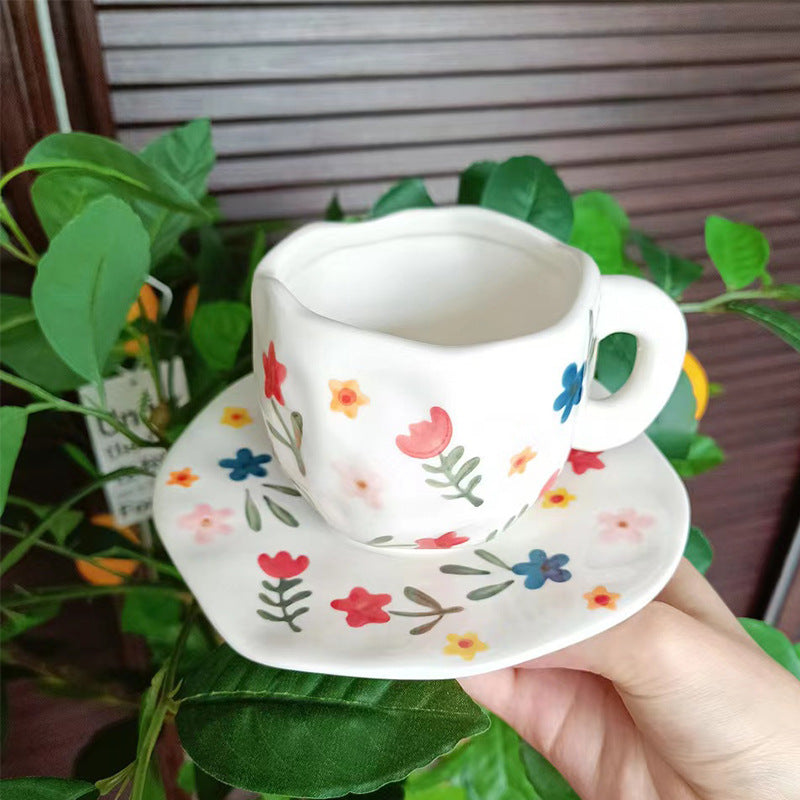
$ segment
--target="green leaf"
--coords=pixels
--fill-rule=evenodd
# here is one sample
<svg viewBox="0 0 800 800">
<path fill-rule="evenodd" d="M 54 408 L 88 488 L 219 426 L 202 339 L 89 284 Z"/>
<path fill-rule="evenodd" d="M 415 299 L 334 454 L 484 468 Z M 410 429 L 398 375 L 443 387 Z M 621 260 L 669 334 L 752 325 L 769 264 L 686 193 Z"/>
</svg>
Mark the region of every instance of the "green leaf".
<svg viewBox="0 0 800 800">
<path fill-rule="evenodd" d="M 440 571 L 445 574 L 468 575 L 489 575 L 490 571 L 484 569 L 480 569 L 463 565 L 451 564 L 453 565 L 443 565 L 440 567 Z"/>
<path fill-rule="evenodd" d="M 520 754 L 526 774 L 535 792 L 536 800 L 581 800 L 568 783 L 548 760 L 526 742 L 520 740 Z"/>
<path fill-rule="evenodd" d="M 428 607 L 437 610 L 441 610 L 441 606 L 439 602 L 423 591 L 414 587 L 406 586 L 404 590 L 404 595 L 411 601 L 420 605 Z"/>
<path fill-rule="evenodd" d="M 471 591 L 467 595 L 468 599 L 475 601 L 486 599 L 494 596 L 503 591 L 515 582 L 514 579 L 512 579 L 502 583 L 480 587 Z"/>
<path fill-rule="evenodd" d="M 742 301 L 732 301 L 726 304 L 727 309 L 747 317 L 757 322 L 785 341 L 800 353 L 800 320 L 785 312 L 771 307 L 755 303 Z"/>
<path fill-rule="evenodd" d="M 15 612 L 5 615 L 0 626 L 0 644 L 5 642 L 24 632 L 47 622 L 55 617 L 60 613 L 61 607 L 58 602 L 37 604 L 33 610 L 22 612 Z"/>
<path fill-rule="evenodd" d="M 432 207 L 435 205 L 428 192 L 422 179 L 418 178 L 412 178 L 398 182 L 379 198 L 371 209 L 369 216 L 373 218 L 381 217 L 395 212 L 408 209 Z"/>
<path fill-rule="evenodd" d="M 134 716 L 111 724 L 98 730 L 82 748 L 78 754 L 73 766 L 73 777 L 93 783 L 121 771 L 136 758 L 138 735 L 138 718 Z"/>
<path fill-rule="evenodd" d="M 696 433 L 692 435 L 688 451 L 685 458 L 671 458 L 671 464 L 682 478 L 690 478 L 708 471 L 720 465 L 725 459 L 724 453 L 713 438 Z"/>
<path fill-rule="evenodd" d="M 497 161 L 480 161 L 472 164 L 460 174 L 457 202 L 463 204 L 479 205 L 486 183 L 498 165 Z"/>
<path fill-rule="evenodd" d="M 177 780 L 179 787 L 188 794 L 197 796 L 197 800 L 222 800 L 232 791 L 231 787 L 217 780 L 203 771 L 193 761 L 188 760 L 183 763 L 179 771 Z"/>
<path fill-rule="evenodd" d="M 12 406 L 1 406 L 0 411 L 0 515 L 5 508 L 9 487 L 18 455 L 24 438 L 27 424 L 27 412 L 24 407 Z"/>
<path fill-rule="evenodd" d="M 247 488 L 245 491 L 245 514 L 248 525 L 253 531 L 257 532 L 261 530 L 262 521 L 260 513 Z"/>
<path fill-rule="evenodd" d="M 486 729 L 486 715 L 462 692 L 454 681 L 396 681 L 359 679 L 278 670 L 248 662 L 224 645 L 184 681 L 177 721 L 180 740 L 192 759 L 211 775 L 227 783 L 252 791 L 313 798 L 334 797 L 349 791 L 363 793 L 403 778 L 412 770 L 451 750 L 461 739 Z"/>
<path fill-rule="evenodd" d="M 784 667 L 797 678 L 800 679 L 800 655 L 795 647 L 781 631 L 760 620 L 740 617 L 739 621 L 750 636 L 769 656 Z"/>
<path fill-rule="evenodd" d="M 90 477 L 95 478 L 99 477 L 100 473 L 94 463 L 84 451 L 70 442 L 66 442 L 62 444 L 62 448 L 72 461 L 82 468 Z"/>
<path fill-rule="evenodd" d="M 27 298 L 1 294 L 0 299 L 0 333 L 2 337 L 2 345 L 0 349 L 0 359 L 22 377 L 52 392 L 62 392 L 74 389 L 84 384 L 85 380 L 72 371 L 57 354 L 50 345 L 37 322 L 31 301 Z"/>
<path fill-rule="evenodd" d="M 294 487 L 281 485 L 268 483 L 263 483 L 262 486 L 282 493 L 288 495 L 296 497 L 300 497 L 301 493 L 296 489 Z M 380 539 L 384 539 L 387 537 L 377 537 Z"/>
<path fill-rule="evenodd" d="M 190 332 L 193 344 L 210 368 L 216 371 L 223 371 L 232 369 L 236 362 L 237 354 L 250 327 L 251 317 L 250 307 L 242 303 L 233 301 L 219 301 L 199 305 L 192 320 Z"/>
<path fill-rule="evenodd" d="M 705 240 L 707 252 L 729 290 L 742 289 L 767 272 L 766 268 L 769 257 L 769 244 L 763 233 L 753 226 L 741 223 L 737 223 L 722 217 L 713 215 L 706 218 L 705 231 Z"/>
<path fill-rule="evenodd" d="M 454 476 L 454 483 L 458 484 L 470 473 L 477 467 L 480 462 L 480 457 L 472 457 L 465 462 Z"/>
<path fill-rule="evenodd" d="M 573 223 L 573 207 L 570 195 L 555 171 L 541 159 L 529 155 L 510 159 L 498 165 L 487 180 L 480 202 L 481 206 L 495 210 L 530 223 L 564 242 L 569 241 Z"/>
<path fill-rule="evenodd" d="M 103 196 L 115 193 L 115 184 L 89 174 L 82 174 L 73 170 L 58 170 L 39 174 L 31 188 L 31 199 L 38 218 L 48 238 L 52 240 L 69 221 L 80 214 L 87 205 Z"/>
<path fill-rule="evenodd" d="M 25 777 L 27 778 L 8 779 L 0 781 L 0 794 L 3 800 L 94 800 L 100 794 L 94 785 L 83 781 L 41 777 Z"/>
<path fill-rule="evenodd" d="M 691 525 L 686 546 L 683 554 L 701 574 L 705 574 L 712 562 L 713 556 L 713 550 L 711 544 L 699 528 Z"/>
<path fill-rule="evenodd" d="M 271 513 L 280 521 L 286 525 L 292 527 L 298 527 L 299 523 L 295 517 L 286 509 L 271 499 L 267 495 L 263 495 L 264 498 Z"/>
<path fill-rule="evenodd" d="M 292 411 L 290 417 L 293 433 L 294 443 L 298 449 L 301 448 L 303 435 L 303 418 L 299 411 Z"/>
<path fill-rule="evenodd" d="M 625 248 L 629 227 L 629 221 L 626 214 L 613 197 L 605 193 L 597 191 L 589 191 L 578 196 L 573 200 L 574 214 L 574 222 L 569 242 L 573 246 L 582 250 L 590 255 L 596 263 L 602 274 L 627 274 L 640 276 L 641 272 L 637 265 L 630 261 L 625 254 Z"/>
<path fill-rule="evenodd" d="M 410 787 L 407 783 L 404 800 L 467 800 L 467 794 L 463 787 L 457 786 L 447 783 L 443 783 L 434 786 L 418 790 L 414 788 L 413 783 Z"/>
<path fill-rule="evenodd" d="M 95 201 L 62 229 L 40 261 L 32 292 L 33 305 L 42 329 L 50 344 L 71 369 L 89 381 L 100 382 L 102 368 L 125 323 L 128 310 L 137 297 L 146 277 L 149 263 L 149 242 L 141 222 L 124 202 L 109 196 Z"/>
<path fill-rule="evenodd" d="M 206 219 L 206 215 L 202 208 L 185 188 L 153 168 L 142 159 L 112 140 L 104 137 L 85 133 L 56 133 L 41 139 L 26 155 L 24 163 L 42 172 L 67 169 L 73 174 L 88 174 L 102 179 L 115 186 L 115 191 L 120 197 L 143 199 Z"/>
<path fill-rule="evenodd" d="M 478 549 L 474 551 L 477 556 L 494 565 L 507 570 L 511 569 L 502 559 L 490 552 L 482 549 Z"/>
<path fill-rule="evenodd" d="M 338 195 L 334 194 L 327 206 L 325 211 L 324 218 L 326 221 L 339 222 L 343 221 L 344 217 L 344 213 L 339 201 Z"/>
<path fill-rule="evenodd" d="M 232 263 L 231 254 L 223 241 L 220 231 L 216 228 L 208 226 L 199 229 L 199 251 L 194 263 L 199 286 L 199 304 L 226 299 L 234 300 L 239 297 L 240 284 L 242 279 L 241 265 Z M 249 296 L 245 301 L 249 307 Z"/>
<path fill-rule="evenodd" d="M 674 299 L 678 299 L 688 286 L 700 278 L 703 268 L 701 264 L 690 260 L 684 259 L 661 248 L 650 238 L 639 232 L 633 232 L 632 237 L 636 243 L 657 285 Z"/>
</svg>

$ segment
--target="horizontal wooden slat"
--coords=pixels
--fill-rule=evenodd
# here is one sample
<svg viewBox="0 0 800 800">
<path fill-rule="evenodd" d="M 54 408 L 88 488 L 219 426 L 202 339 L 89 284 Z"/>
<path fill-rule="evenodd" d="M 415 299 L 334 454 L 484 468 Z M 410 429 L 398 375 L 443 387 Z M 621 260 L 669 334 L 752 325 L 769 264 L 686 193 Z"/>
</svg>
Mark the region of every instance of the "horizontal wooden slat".
<svg viewBox="0 0 800 800">
<path fill-rule="evenodd" d="M 697 35 L 650 35 L 633 37 L 516 39 L 508 40 L 445 41 L 393 43 L 299 44 L 166 48 L 125 48 L 105 51 L 108 80 L 115 85 L 148 84 L 206 84 L 274 80 L 425 75 L 456 73 L 504 72 L 574 68 L 725 62 L 790 59 L 798 57 L 798 33 L 793 31 L 774 31 L 766 33 L 719 33 L 703 35 L 700 47 Z"/>
<path fill-rule="evenodd" d="M 666 96 L 675 97 L 722 93 L 737 94 L 748 92 L 800 88 L 800 61 L 765 64 L 624 69 L 482 76 L 361 80 L 170 88 L 119 89 L 112 94 L 112 107 L 117 124 L 164 122 L 203 116 L 219 119 L 237 119 L 368 112 L 557 103 Z"/>
<path fill-rule="evenodd" d="M 248 43 L 267 42 L 451 39 L 468 37 L 621 34 L 629 33 L 788 30 L 800 28 L 796 7 L 790 2 L 733 2 L 664 4 L 658 3 L 531 4 L 499 3 L 486 6 L 480 3 L 442 6 L 433 3 L 407 6 L 320 7 L 311 14 L 305 8 L 196 9 L 124 11 L 102 10 L 98 13 L 101 39 L 105 47 Z"/>
</svg>

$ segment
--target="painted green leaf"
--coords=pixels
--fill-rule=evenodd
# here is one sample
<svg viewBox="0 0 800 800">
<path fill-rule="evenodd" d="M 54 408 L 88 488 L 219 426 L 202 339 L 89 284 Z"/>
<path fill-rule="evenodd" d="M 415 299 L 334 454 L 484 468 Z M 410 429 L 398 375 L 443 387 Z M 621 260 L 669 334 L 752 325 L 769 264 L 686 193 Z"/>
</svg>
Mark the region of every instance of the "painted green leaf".
<svg viewBox="0 0 800 800">
<path fill-rule="evenodd" d="M 466 595 L 468 599 L 475 601 L 486 599 L 494 596 L 505 590 L 507 588 L 514 583 L 514 578 L 503 583 L 485 586 L 471 591 Z"/>
<path fill-rule="evenodd" d="M 25 408 L 16 406 L 1 406 L 0 411 L 0 515 L 5 508 L 9 487 L 26 429 L 28 416 Z"/>
<path fill-rule="evenodd" d="M 245 489 L 245 514 L 247 522 L 252 531 L 257 532 L 261 530 L 261 516 L 256 505 L 251 496 L 249 490 Z"/>
<path fill-rule="evenodd" d="M 325 211 L 324 217 L 325 221 L 340 222 L 344 219 L 344 213 L 339 201 L 338 195 L 334 194 L 328 204 Z"/>
<path fill-rule="evenodd" d="M 61 230 L 41 259 L 32 291 L 33 306 L 42 329 L 50 345 L 73 371 L 94 383 L 101 379 L 102 369 L 125 323 L 128 310 L 135 300 L 147 275 L 149 263 L 149 240 L 141 222 L 126 204 L 119 199 L 107 196 L 93 202 Z"/>
<path fill-rule="evenodd" d="M 88 174 L 113 184 L 118 195 L 129 199 L 140 198 L 206 219 L 206 214 L 197 202 L 185 188 L 153 168 L 142 159 L 111 139 L 87 133 L 75 132 L 52 134 L 39 141 L 26 155 L 24 163 L 42 172 L 68 169 L 73 175 Z"/>
<path fill-rule="evenodd" d="M 433 609 L 440 610 L 442 606 L 435 599 L 423 591 L 411 586 L 406 586 L 404 589 L 404 595 L 413 602 Z"/>
<path fill-rule="evenodd" d="M 703 268 L 701 264 L 690 260 L 684 259 L 661 248 L 650 238 L 639 232 L 633 232 L 632 239 L 637 245 L 649 269 L 656 284 L 674 299 L 679 298 L 688 286 L 700 278 Z"/>
<path fill-rule="evenodd" d="M 369 216 L 373 218 L 381 217 L 398 211 L 415 208 L 427 208 L 435 205 L 428 192 L 422 179 L 418 178 L 412 178 L 398 182 L 379 198 L 371 209 Z"/>
<path fill-rule="evenodd" d="M 190 334 L 193 344 L 210 368 L 216 371 L 223 371 L 232 369 L 236 362 L 236 358 L 243 341 L 250 327 L 251 317 L 250 308 L 245 304 L 234 301 L 219 301 L 199 305 L 191 322 Z"/>
<path fill-rule="evenodd" d="M 286 509 L 271 499 L 267 495 L 263 495 L 264 499 L 271 513 L 280 521 L 286 525 L 292 527 L 298 527 L 299 523 L 295 517 Z"/>
<path fill-rule="evenodd" d="M 740 622 L 750 636 L 767 654 L 784 667 L 797 678 L 800 679 L 800 656 L 788 637 L 779 630 L 760 620 L 747 618 L 739 618 Z"/>
<path fill-rule="evenodd" d="M 396 780 L 453 748 L 461 739 L 486 729 L 486 714 L 465 695 L 454 681 L 397 681 L 358 679 L 279 670 L 251 663 L 223 645 L 183 682 L 177 724 L 181 742 L 192 759 L 211 775 L 227 783 L 250 791 L 275 793 L 298 797 L 334 797 L 350 791 L 364 793 Z"/>
<path fill-rule="evenodd" d="M 440 571 L 445 574 L 468 575 L 487 575 L 491 573 L 487 570 L 461 565 L 451 564 L 453 565 L 444 565 L 440 566 Z"/>
<path fill-rule="evenodd" d="M 686 546 L 683 554 L 701 574 L 705 574 L 712 562 L 713 556 L 713 550 L 711 544 L 699 528 L 691 526 Z"/>
<path fill-rule="evenodd" d="M 302 444 L 303 432 L 303 418 L 299 411 L 292 411 L 290 417 L 294 440 L 297 447 L 300 448 Z"/>
<path fill-rule="evenodd" d="M 41 777 L 25 777 L 27 778 L 7 779 L 0 781 L 0 796 L 5 800 L 93 800 L 100 795 L 94 785 L 83 781 Z"/>
<path fill-rule="evenodd" d="M 477 556 L 494 565 L 507 570 L 511 569 L 502 559 L 490 552 L 482 549 L 478 549 L 474 551 Z"/>
<path fill-rule="evenodd" d="M 454 480 L 455 485 L 459 483 L 479 465 L 481 459 L 478 457 L 472 457 L 463 464 L 455 475 Z"/>
<path fill-rule="evenodd" d="M 580 798 L 552 764 L 526 742 L 521 739 L 520 744 L 520 754 L 527 777 L 535 792 L 536 800 L 580 800 Z"/>
<path fill-rule="evenodd" d="M 301 493 L 296 489 L 294 487 L 281 485 L 268 483 L 264 483 L 263 486 L 270 489 L 292 496 L 296 497 L 300 497 Z M 384 538 L 383 536 L 378 538 Z"/>
<path fill-rule="evenodd" d="M 800 353 L 800 319 L 786 312 L 767 306 L 755 303 L 742 301 L 733 301 L 725 304 L 729 310 L 747 317 L 757 322 L 785 341 Z"/>
<path fill-rule="evenodd" d="M 759 277 L 765 274 L 770 252 L 768 241 L 761 231 L 750 225 L 735 222 L 720 216 L 711 215 L 706 219 L 705 232 L 705 240 L 707 252 L 728 289 L 733 290 L 743 289 Z"/>
<path fill-rule="evenodd" d="M 464 454 L 464 447 L 459 445 L 453 448 L 449 453 L 441 457 L 441 464 L 443 468 L 451 470 Z M 423 465 L 424 469 L 429 465 Z"/>
<path fill-rule="evenodd" d="M 671 458 L 671 464 L 682 478 L 690 478 L 708 471 L 720 465 L 725 459 L 724 452 L 711 437 L 695 433 L 691 438 L 689 448 L 685 458 Z"/>
<path fill-rule="evenodd" d="M 459 204 L 479 205 L 486 184 L 499 162 L 495 161 L 480 161 L 472 164 L 460 174 L 457 200 Z"/>
<path fill-rule="evenodd" d="M 565 242 L 569 241 L 573 223 L 573 207 L 570 195 L 555 171 L 541 159 L 531 156 L 523 156 L 510 159 L 498 165 L 487 180 L 481 199 L 480 205 L 528 222 Z"/>
<path fill-rule="evenodd" d="M 58 393 L 74 389 L 84 384 L 85 380 L 70 369 L 49 344 L 38 323 L 30 299 L 3 294 L 0 298 L 0 334 L 2 338 L 2 345 L 0 349 L 0 359 L 22 377 L 50 391 Z"/>
</svg>

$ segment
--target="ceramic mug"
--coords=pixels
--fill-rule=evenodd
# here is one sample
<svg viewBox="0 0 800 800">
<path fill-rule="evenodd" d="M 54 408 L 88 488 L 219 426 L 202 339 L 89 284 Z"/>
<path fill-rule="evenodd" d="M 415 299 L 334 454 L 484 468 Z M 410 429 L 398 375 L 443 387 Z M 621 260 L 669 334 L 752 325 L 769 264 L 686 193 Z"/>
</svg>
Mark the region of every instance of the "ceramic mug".
<svg viewBox="0 0 800 800">
<path fill-rule="evenodd" d="M 595 452 L 623 444 L 640 434 L 666 403 L 678 379 L 686 348 L 686 324 L 674 301 L 652 284 L 629 276 L 601 276 L 592 258 L 526 223 L 489 210 L 467 206 L 403 211 L 380 219 L 356 223 L 314 223 L 299 229 L 270 251 L 258 266 L 253 283 L 254 364 L 261 410 L 281 466 L 327 523 L 358 542 L 385 547 L 433 548 L 479 543 L 502 529 L 552 484 L 572 448 Z M 638 337 L 634 371 L 623 388 L 604 400 L 588 397 L 597 340 L 620 330 Z"/>
</svg>

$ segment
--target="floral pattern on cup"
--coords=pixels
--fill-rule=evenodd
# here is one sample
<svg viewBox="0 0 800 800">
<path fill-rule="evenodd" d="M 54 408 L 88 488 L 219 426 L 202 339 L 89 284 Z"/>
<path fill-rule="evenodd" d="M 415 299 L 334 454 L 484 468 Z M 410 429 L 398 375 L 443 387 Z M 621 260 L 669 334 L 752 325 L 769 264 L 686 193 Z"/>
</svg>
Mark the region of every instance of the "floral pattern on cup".
<svg viewBox="0 0 800 800">
<path fill-rule="evenodd" d="M 330 405 L 330 409 L 336 412 L 340 412 L 350 419 L 356 419 L 360 407 L 369 404 L 370 400 L 360 389 L 358 381 L 354 380 L 341 381 L 335 380 L 329 380 L 328 384 L 332 395 Z"/>
<path fill-rule="evenodd" d="M 571 572 L 563 568 L 570 560 L 566 554 L 558 554 L 548 557 L 544 550 L 535 549 L 529 552 L 527 561 L 514 564 L 511 570 L 516 574 L 526 576 L 524 584 L 527 589 L 539 589 L 549 580 L 559 583 L 567 581 L 572 577 Z"/>
<path fill-rule="evenodd" d="M 426 420 L 409 425 L 409 434 L 396 436 L 396 445 L 404 454 L 417 459 L 429 459 L 439 457 L 439 465 L 423 464 L 423 469 L 427 472 L 436 474 L 437 478 L 426 478 L 426 483 L 435 488 L 455 490 L 455 494 L 442 494 L 445 499 L 465 499 L 477 508 L 485 502 L 474 494 L 474 490 L 482 478 L 481 474 L 470 477 L 481 461 L 479 457 L 468 458 L 461 466 L 457 466 L 464 453 L 464 447 L 458 445 L 445 455 L 444 451 L 450 443 L 453 431 L 452 421 L 445 410 L 435 406 L 430 409 L 430 421 Z"/>
<path fill-rule="evenodd" d="M 508 474 L 509 477 L 516 474 L 523 474 L 529 462 L 536 457 L 537 453 L 531 450 L 530 446 L 526 446 L 522 451 L 511 457 L 510 462 L 510 468 Z"/>
<path fill-rule="evenodd" d="M 591 610 L 601 608 L 612 610 L 617 610 L 616 601 L 620 599 L 621 594 L 609 591 L 604 585 L 600 585 L 588 592 L 583 594 L 583 598 L 587 600 L 587 608 Z"/>
<path fill-rule="evenodd" d="M 435 538 L 421 538 L 416 540 L 417 549 L 449 549 L 469 541 L 469 537 L 459 536 L 454 531 L 450 531 Z"/>
<path fill-rule="evenodd" d="M 384 606 L 391 602 L 391 595 L 381 593 L 373 594 L 362 587 L 354 587 L 346 598 L 334 599 L 330 604 L 333 609 L 346 612 L 345 621 L 349 627 L 361 627 L 368 624 L 380 624 L 389 622 L 390 618 L 389 614 L 383 610 Z"/>
<path fill-rule="evenodd" d="M 169 478 L 166 482 L 166 485 L 175 485 L 187 488 L 191 487 L 194 482 L 199 480 L 199 476 L 195 475 L 192 471 L 190 467 L 185 467 L 176 471 L 171 471 Z"/>
<path fill-rule="evenodd" d="M 443 649 L 444 654 L 459 656 L 466 661 L 472 661 L 476 654 L 488 650 L 489 646 L 485 642 L 481 641 L 477 634 L 473 632 L 469 632 L 464 634 L 448 634 L 447 637 L 448 644 Z"/>
<path fill-rule="evenodd" d="M 545 495 L 553 489 L 558 478 L 560 474 L 561 470 L 560 469 L 553 472 L 550 477 L 549 477 L 540 491 L 538 496 L 537 501 L 542 499 Z"/>
<path fill-rule="evenodd" d="M 218 461 L 219 466 L 230 470 L 229 476 L 231 480 L 238 481 L 245 480 L 248 476 L 261 477 L 267 477 L 267 471 L 263 465 L 268 463 L 272 460 L 272 456 L 268 454 L 254 455 L 252 451 L 248 448 L 241 448 L 236 451 L 235 457 L 222 459 Z"/>
<path fill-rule="evenodd" d="M 553 405 L 554 411 L 562 411 L 561 420 L 562 424 L 566 422 L 574 406 L 578 405 L 582 399 L 585 368 L 585 364 L 579 369 L 575 361 L 567 366 L 562 375 L 561 379 L 563 390 L 556 398 Z"/>
<path fill-rule="evenodd" d="M 274 342 L 270 341 L 267 354 L 262 353 L 262 364 L 264 372 L 264 393 L 266 398 L 275 400 L 284 407 L 285 403 L 282 391 L 282 384 L 287 375 L 287 370 L 286 366 L 278 361 L 275 350 Z"/>
<path fill-rule="evenodd" d="M 598 451 L 594 452 L 572 449 L 569 454 L 567 460 L 575 475 L 581 475 L 590 470 L 601 470 L 605 468 L 605 463 L 599 457 L 603 451 Z"/>
<path fill-rule="evenodd" d="M 541 505 L 543 509 L 558 508 L 565 508 L 572 502 L 576 500 L 576 496 L 570 494 L 565 488 L 562 487 L 543 492 Z"/>
<path fill-rule="evenodd" d="M 242 407 L 225 407 L 221 418 L 220 423 L 237 429 L 243 427 L 252 423 L 253 421 L 247 409 Z"/>
<path fill-rule="evenodd" d="M 364 502 L 369 507 L 377 510 L 382 507 L 381 493 L 383 486 L 383 482 L 380 476 L 370 470 L 361 468 L 357 466 L 337 462 L 334 467 L 338 472 L 342 489 L 347 496 L 357 498 Z"/>
<path fill-rule="evenodd" d="M 287 592 L 301 584 L 303 579 L 298 577 L 308 568 L 310 561 L 304 554 L 293 558 L 288 551 L 279 551 L 273 556 L 263 553 L 258 556 L 257 562 L 262 571 L 270 577 L 278 579 L 277 586 L 265 580 L 261 582 L 265 592 L 259 593 L 259 598 L 268 609 L 257 609 L 258 616 L 267 621 L 286 623 L 295 634 L 302 631 L 294 620 L 310 610 L 308 606 L 296 608 L 296 604 L 312 595 L 311 590 L 300 590 L 287 598 Z"/>
<path fill-rule="evenodd" d="M 627 508 L 615 513 L 609 512 L 600 512 L 597 517 L 599 525 L 601 539 L 606 542 L 625 541 L 635 543 L 642 541 L 646 530 L 654 524 L 655 520 L 651 515 L 640 514 L 633 509 Z"/>
<path fill-rule="evenodd" d="M 178 526 L 193 532 L 197 543 L 204 544 L 211 542 L 216 535 L 226 535 L 232 532 L 233 528 L 224 521 L 234 513 L 232 509 L 227 508 L 217 509 L 206 503 L 197 505 L 191 512 L 178 518 Z"/>
</svg>

